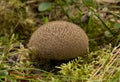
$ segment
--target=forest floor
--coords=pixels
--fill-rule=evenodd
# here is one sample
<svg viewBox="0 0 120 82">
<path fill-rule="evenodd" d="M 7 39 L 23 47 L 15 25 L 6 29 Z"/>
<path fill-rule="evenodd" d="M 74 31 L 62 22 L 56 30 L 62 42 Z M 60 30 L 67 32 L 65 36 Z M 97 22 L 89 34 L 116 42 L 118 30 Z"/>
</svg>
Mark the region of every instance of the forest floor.
<svg viewBox="0 0 120 82">
<path fill-rule="evenodd" d="M 106 2 L 95 2 L 95 0 L 0 0 L 0 82 L 120 82 L 120 27 L 120 1 L 116 1 L 116 2 L 110 0 Z M 61 65 L 57 65 L 53 67 L 49 67 L 50 69 L 48 70 L 39 68 L 34 65 L 35 63 L 30 60 L 29 55 L 29 50 L 27 47 L 28 42 L 30 37 L 35 30 L 40 26 L 50 21 L 54 21 L 57 20 L 62 20 L 71 22 L 78 25 L 79 26 L 85 31 L 89 38 L 89 52 L 82 57 L 79 57 L 69 61 L 61 63 Z M 105 0 L 100 0 L 103 1 Z"/>
</svg>

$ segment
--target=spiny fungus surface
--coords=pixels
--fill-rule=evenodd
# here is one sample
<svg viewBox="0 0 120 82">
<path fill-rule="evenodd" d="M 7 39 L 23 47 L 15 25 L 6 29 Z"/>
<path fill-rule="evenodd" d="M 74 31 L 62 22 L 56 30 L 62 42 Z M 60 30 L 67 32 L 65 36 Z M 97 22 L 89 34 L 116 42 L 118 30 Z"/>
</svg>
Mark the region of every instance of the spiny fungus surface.
<svg viewBox="0 0 120 82">
<path fill-rule="evenodd" d="M 64 21 L 51 21 L 53 22 L 49 22 L 39 27 L 32 35 L 29 41 L 28 45 L 29 49 L 30 47 L 34 49 L 37 53 L 36 58 L 42 59 L 57 60 L 61 60 L 74 58 L 78 56 L 82 55 L 87 52 L 88 44 L 89 46 L 88 39 L 88 38 L 85 32 L 78 26 L 72 23 Z"/>
</svg>

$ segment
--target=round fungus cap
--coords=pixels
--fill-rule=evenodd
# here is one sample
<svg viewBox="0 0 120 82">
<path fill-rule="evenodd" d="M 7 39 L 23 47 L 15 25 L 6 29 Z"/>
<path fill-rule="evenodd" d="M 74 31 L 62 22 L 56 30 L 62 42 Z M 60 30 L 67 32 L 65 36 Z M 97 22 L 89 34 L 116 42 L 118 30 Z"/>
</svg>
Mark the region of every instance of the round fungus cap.
<svg viewBox="0 0 120 82">
<path fill-rule="evenodd" d="M 85 32 L 78 26 L 72 23 L 64 21 L 51 21 L 53 22 L 49 22 L 39 27 L 32 35 L 29 41 L 28 45 L 29 49 L 30 47 L 34 49 L 37 53 L 37 58 L 41 59 L 58 60 L 71 59 L 76 57 L 82 55 L 87 52 L 88 47 L 89 43 L 88 42 L 88 38 Z"/>
</svg>

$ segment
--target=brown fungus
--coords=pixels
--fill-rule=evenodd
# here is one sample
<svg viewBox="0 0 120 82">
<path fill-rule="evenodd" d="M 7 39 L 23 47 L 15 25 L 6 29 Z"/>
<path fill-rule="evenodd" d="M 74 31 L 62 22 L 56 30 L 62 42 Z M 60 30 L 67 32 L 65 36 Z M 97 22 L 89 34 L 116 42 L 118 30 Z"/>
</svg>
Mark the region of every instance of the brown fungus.
<svg viewBox="0 0 120 82">
<path fill-rule="evenodd" d="M 54 21 L 52 22 L 48 22 L 48 23 L 41 26 L 34 32 L 29 41 L 28 45 L 29 49 L 30 47 L 34 49 L 37 53 L 37 55 L 33 55 L 32 57 L 37 58 L 43 60 L 45 59 L 45 61 L 50 60 L 62 60 L 71 59 L 82 55 L 86 53 L 88 48 L 89 43 L 88 42 L 88 38 L 85 32 L 78 26 L 72 23 L 64 21 Z"/>
</svg>

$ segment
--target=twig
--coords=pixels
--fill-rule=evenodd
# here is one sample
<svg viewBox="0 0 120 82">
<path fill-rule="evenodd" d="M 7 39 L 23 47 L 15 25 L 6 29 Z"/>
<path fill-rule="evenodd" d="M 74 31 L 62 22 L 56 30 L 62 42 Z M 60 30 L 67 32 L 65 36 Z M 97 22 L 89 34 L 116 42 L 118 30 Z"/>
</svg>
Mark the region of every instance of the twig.
<svg viewBox="0 0 120 82">
<path fill-rule="evenodd" d="M 114 33 L 112 31 L 105 23 L 100 17 L 94 10 L 94 9 L 90 7 L 90 8 L 98 18 L 103 24 L 110 33 L 114 36 Z"/>
</svg>

